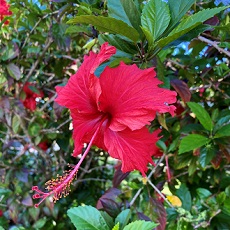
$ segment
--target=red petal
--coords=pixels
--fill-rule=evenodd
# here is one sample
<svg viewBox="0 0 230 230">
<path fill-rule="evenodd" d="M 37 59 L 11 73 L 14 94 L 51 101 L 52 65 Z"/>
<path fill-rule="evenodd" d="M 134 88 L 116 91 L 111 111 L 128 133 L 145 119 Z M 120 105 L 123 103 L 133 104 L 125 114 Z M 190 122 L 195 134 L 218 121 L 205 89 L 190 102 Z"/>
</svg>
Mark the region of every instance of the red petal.
<svg viewBox="0 0 230 230">
<path fill-rule="evenodd" d="M 119 131 L 128 127 L 132 130 L 139 129 L 149 124 L 155 117 L 156 112 L 164 113 L 169 111 L 173 116 L 175 108 L 174 106 L 169 106 L 167 105 L 176 102 L 176 93 L 172 91 L 157 87 L 161 83 L 155 76 L 156 74 L 153 68 L 142 70 L 135 65 L 129 66 L 121 62 L 120 66 L 113 68 L 106 67 L 100 77 L 100 83 L 102 92 L 98 103 L 101 110 L 110 114 L 112 118 L 110 128 L 115 131 Z"/>
<path fill-rule="evenodd" d="M 125 173 L 134 170 L 139 170 L 145 177 L 145 173 L 147 170 L 147 163 L 153 163 L 152 157 L 157 151 L 156 143 L 159 138 L 156 136 L 159 134 L 160 130 L 150 133 L 146 127 L 141 128 L 143 129 L 132 131 L 128 128 L 124 130 L 119 132 L 115 132 L 110 129 L 106 129 L 104 138 L 105 146 L 107 147 L 109 154 L 113 157 L 122 161 L 122 171 Z"/>
<path fill-rule="evenodd" d="M 73 135 L 74 143 L 75 147 L 73 155 L 75 157 L 82 152 L 83 144 L 85 143 L 89 143 L 93 135 L 98 127 L 101 123 L 102 115 L 99 113 L 82 114 L 77 111 L 76 109 L 71 111 L 71 115 L 73 119 Z M 106 123 L 106 121 L 102 126 L 93 143 L 93 144 L 102 149 L 107 150 L 104 144 L 104 140 L 103 135 L 104 137 L 104 131 Z"/>
<path fill-rule="evenodd" d="M 56 87 L 56 89 L 58 96 L 56 100 L 60 105 L 65 106 L 70 109 L 78 109 L 80 112 L 85 113 L 96 112 L 97 110 L 96 100 L 97 100 L 101 92 L 99 83 L 99 79 L 94 76 L 93 73 L 98 66 L 116 52 L 115 48 L 114 48 L 106 43 L 102 45 L 101 50 L 98 55 L 92 52 L 91 51 L 89 56 L 84 56 L 84 61 L 76 74 L 72 75 L 68 82 L 66 86 L 62 87 Z"/>
</svg>

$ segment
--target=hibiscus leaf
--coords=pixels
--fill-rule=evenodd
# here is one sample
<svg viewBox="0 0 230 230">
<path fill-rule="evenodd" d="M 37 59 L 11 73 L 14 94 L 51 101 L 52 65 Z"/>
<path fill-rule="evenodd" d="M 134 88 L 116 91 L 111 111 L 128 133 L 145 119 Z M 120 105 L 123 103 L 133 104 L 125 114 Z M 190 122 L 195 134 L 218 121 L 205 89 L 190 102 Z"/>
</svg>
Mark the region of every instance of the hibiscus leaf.
<svg viewBox="0 0 230 230">
<path fill-rule="evenodd" d="M 130 209 L 126 209 L 124 210 L 120 213 L 119 214 L 116 218 L 115 220 L 115 224 L 120 223 L 120 229 L 123 229 L 125 225 L 127 225 L 131 216 L 131 212 Z"/>
<path fill-rule="evenodd" d="M 139 221 L 135 221 L 131 223 L 126 226 L 125 226 L 124 230 L 137 230 L 135 229 L 142 230 L 151 230 L 157 226 L 159 224 L 157 224 L 153 222 L 141 220 L 137 220 Z"/>
<path fill-rule="evenodd" d="M 110 45 L 114 46 L 118 49 L 124 52 L 131 54 L 136 54 L 137 52 L 136 48 L 133 43 L 127 41 L 123 39 L 118 35 L 109 34 L 100 34 L 99 36 L 99 40 L 101 44 L 102 44 L 107 41 Z"/>
<path fill-rule="evenodd" d="M 67 213 L 72 222 L 78 230 L 82 230 L 86 229 L 93 230 L 99 230 L 103 229 L 105 230 L 109 230 L 109 228 L 103 217 L 99 211 L 95 208 L 91 206 L 78 206 L 80 207 L 75 207 L 68 210 Z"/>
<path fill-rule="evenodd" d="M 161 48 L 165 47 L 166 45 L 180 37 L 196 27 L 211 17 L 220 12 L 226 9 L 228 7 L 217 7 L 219 8 L 205 9 L 203 10 L 182 20 L 180 24 L 174 29 L 173 29 L 167 37 L 163 38 L 158 41 L 158 46 Z"/>
<path fill-rule="evenodd" d="M 132 1 L 134 0 L 120 0 L 126 14 L 132 26 L 141 34 L 142 34 L 142 31 L 140 27 L 141 23 L 141 15 L 136 6 L 134 2 Z"/>
<path fill-rule="evenodd" d="M 161 1 L 157 0 L 150 0 L 148 4 L 145 5 L 141 18 L 141 23 L 143 30 L 146 36 L 146 31 L 150 32 L 152 36 L 152 39 L 155 40 L 160 37 L 161 34 L 165 31 L 168 26 L 170 21 L 170 17 L 169 8 L 166 2 Z M 147 33 L 147 37 L 149 40 L 149 36 Z M 150 43 L 152 42 L 151 40 Z"/>
<path fill-rule="evenodd" d="M 126 13 L 120 0 L 109 0 L 107 1 L 108 13 L 109 17 L 115 18 L 116 19 L 121 20 L 130 26 L 132 26 L 132 25 Z"/>
<path fill-rule="evenodd" d="M 180 144 L 179 149 L 179 154 L 181 154 L 198 148 L 208 143 L 209 141 L 209 139 L 208 138 L 198 134 L 191 134 L 183 138 Z"/>
<path fill-rule="evenodd" d="M 207 112 L 200 104 L 193 102 L 188 102 L 187 104 L 195 115 L 202 125 L 206 130 L 211 131 L 213 128 L 213 124 L 210 116 Z"/>
<path fill-rule="evenodd" d="M 77 16 L 74 18 L 68 21 L 69 24 L 81 23 L 86 24 L 92 24 L 92 25 L 97 27 L 97 29 L 103 32 L 107 32 L 115 34 L 119 34 L 124 36 L 135 42 L 137 42 L 139 38 L 139 34 L 138 34 L 137 30 L 130 26 L 126 23 L 120 20 L 113 18 L 100 16 L 86 15 L 80 15 L 82 16 Z"/>
<path fill-rule="evenodd" d="M 199 158 L 199 162 L 202 168 L 204 169 L 211 161 L 215 155 L 215 154 L 218 150 L 219 149 L 213 146 L 212 146 L 208 148 L 204 147 L 202 147 L 200 153 Z"/>
<path fill-rule="evenodd" d="M 171 20 L 169 26 L 167 29 L 168 32 L 170 32 L 177 24 L 190 8 L 191 8 L 192 4 L 194 4 L 195 0 L 176 0 L 178 1 L 172 0 L 168 0 L 169 10 L 170 8 Z"/>
</svg>

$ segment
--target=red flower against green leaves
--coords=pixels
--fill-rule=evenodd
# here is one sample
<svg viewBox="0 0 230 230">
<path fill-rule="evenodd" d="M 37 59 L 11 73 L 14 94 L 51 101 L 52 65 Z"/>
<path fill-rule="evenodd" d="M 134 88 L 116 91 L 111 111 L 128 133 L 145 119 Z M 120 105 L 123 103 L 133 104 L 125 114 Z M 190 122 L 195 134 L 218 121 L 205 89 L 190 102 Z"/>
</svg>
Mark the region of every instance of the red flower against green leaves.
<svg viewBox="0 0 230 230">
<path fill-rule="evenodd" d="M 43 92 L 35 88 L 34 84 L 29 82 L 26 82 L 24 86 L 23 87 L 23 91 L 25 92 L 26 96 L 24 100 L 22 100 L 24 107 L 25 107 L 30 110 L 33 111 L 36 109 L 36 98 L 41 97 L 43 97 Z"/>
<path fill-rule="evenodd" d="M 89 56 L 85 56 L 84 61 L 77 73 L 71 76 L 67 84 L 63 87 L 60 86 L 56 87 L 58 96 L 56 102 L 70 109 L 73 122 L 73 136 L 75 148 L 73 156 L 81 154 L 84 143 L 89 143 L 87 148 L 77 165 L 65 175 L 57 179 L 52 180 L 47 183 L 47 187 L 48 193 L 44 193 L 35 186 L 32 189 L 38 193 L 34 195 L 34 198 L 43 198 L 36 206 L 36 207 L 48 196 L 53 194 L 54 201 L 68 194 L 70 185 L 75 177 L 81 163 L 87 154 L 92 144 L 108 152 L 114 158 L 121 160 L 122 164 L 122 172 L 128 172 L 134 170 L 139 170 L 144 177 L 149 163 L 153 164 L 152 156 L 157 155 L 157 149 L 156 144 L 160 130 L 150 133 L 147 127 L 155 117 L 157 113 L 164 113 L 168 112 L 174 116 L 175 105 L 168 105 L 176 102 L 176 93 L 167 89 L 161 88 L 157 85 L 163 83 L 156 78 L 156 74 L 153 68 L 142 70 L 135 65 L 128 65 L 121 63 L 117 68 L 111 68 L 107 66 L 101 74 L 99 78 L 95 76 L 95 71 L 101 64 L 109 59 L 116 52 L 116 48 L 105 43 L 98 54 L 90 52 Z"/>
<path fill-rule="evenodd" d="M 152 157 L 156 151 L 155 143 L 158 140 L 157 135 L 159 131 L 150 133 L 146 127 L 155 117 L 156 113 L 163 113 L 170 112 L 172 116 L 176 107 L 168 105 L 175 102 L 176 98 L 176 93 L 158 86 L 161 82 L 156 78 L 156 74 L 153 68 L 142 70 L 135 65 L 128 65 L 121 63 L 118 67 L 114 68 L 106 67 L 99 78 L 93 74 L 99 65 L 108 59 L 116 52 L 115 48 L 104 43 L 99 54 L 91 52 L 89 56 L 86 56 L 82 65 L 76 74 L 71 77 L 65 87 L 56 87 L 58 95 L 56 102 L 70 109 L 74 127 L 73 136 L 75 147 L 73 155 L 76 156 L 82 152 L 83 144 L 89 142 L 98 127 L 100 127 L 99 133 L 93 142 L 93 144 L 105 150 L 113 157 L 122 161 L 122 171 L 125 172 L 137 169 L 144 175 L 147 170 L 147 164 L 152 162 Z"/>
<path fill-rule="evenodd" d="M 7 3 L 5 0 L 0 0 L 0 21 L 2 21 L 5 16 L 8 16 L 12 14 L 11 10 L 10 12 L 9 9 L 10 5 L 8 4 Z M 10 22 L 6 21 L 5 24 L 7 24 Z"/>
</svg>

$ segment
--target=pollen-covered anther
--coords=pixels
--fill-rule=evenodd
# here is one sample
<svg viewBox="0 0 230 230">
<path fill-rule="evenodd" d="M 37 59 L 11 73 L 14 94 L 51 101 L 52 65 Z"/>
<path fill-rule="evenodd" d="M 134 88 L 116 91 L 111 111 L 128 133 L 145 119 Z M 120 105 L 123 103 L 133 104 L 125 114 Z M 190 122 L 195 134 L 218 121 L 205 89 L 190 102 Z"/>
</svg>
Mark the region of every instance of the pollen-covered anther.
<svg viewBox="0 0 230 230">
<path fill-rule="evenodd" d="M 35 207 L 38 207 L 48 196 L 53 195 L 53 202 L 56 203 L 56 201 L 63 197 L 65 197 L 69 194 L 70 190 L 71 192 L 70 187 L 74 179 L 76 178 L 77 170 L 69 170 L 64 172 L 66 174 L 62 176 L 58 175 L 57 174 L 57 178 L 52 179 L 48 181 L 45 183 L 47 192 L 46 193 L 39 190 L 37 186 L 33 186 L 32 189 L 33 190 L 37 192 L 34 196 L 33 194 L 33 199 L 35 199 L 42 198 L 40 202 L 37 204 L 35 204 Z"/>
</svg>

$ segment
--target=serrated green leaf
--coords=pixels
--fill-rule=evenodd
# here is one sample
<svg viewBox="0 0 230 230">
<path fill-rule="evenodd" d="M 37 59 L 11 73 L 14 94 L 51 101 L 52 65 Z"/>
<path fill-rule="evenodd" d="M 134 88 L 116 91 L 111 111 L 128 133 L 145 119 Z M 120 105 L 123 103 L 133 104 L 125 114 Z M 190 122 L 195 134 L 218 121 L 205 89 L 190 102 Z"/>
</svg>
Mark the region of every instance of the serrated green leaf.
<svg viewBox="0 0 230 230">
<path fill-rule="evenodd" d="M 218 138 L 228 136 L 230 136 L 230 124 L 227 125 L 223 126 L 216 132 L 216 133 L 214 137 L 214 138 Z"/>
<path fill-rule="evenodd" d="M 160 36 L 166 29 L 169 24 L 170 20 L 170 16 L 168 4 L 165 2 L 157 0 L 150 0 L 144 7 L 143 12 L 141 18 L 141 24 L 144 29 L 149 30 L 153 37 L 153 40 L 155 40 L 160 37 Z"/>
<path fill-rule="evenodd" d="M 131 54 L 136 54 L 137 52 L 136 47 L 130 42 L 126 41 L 120 37 L 119 36 L 110 34 L 111 35 L 101 34 L 99 36 L 99 40 L 103 40 L 104 41 L 103 44 L 105 41 L 109 42 L 110 45 L 114 46 L 118 49 L 124 52 Z M 101 44 L 101 41 L 100 42 Z"/>
<path fill-rule="evenodd" d="M 159 225 L 153 222 L 141 220 L 137 220 L 139 221 L 135 221 L 131 223 L 126 226 L 125 226 L 124 230 L 138 230 L 136 229 L 141 230 L 151 230 L 157 226 Z"/>
<path fill-rule="evenodd" d="M 119 222 L 111 229 L 114 230 L 119 230 Z"/>
<path fill-rule="evenodd" d="M 21 73 L 19 67 L 12 63 L 11 63 L 7 65 L 7 70 L 10 76 L 15 79 L 18 80 L 21 78 Z"/>
<path fill-rule="evenodd" d="M 206 130 L 211 131 L 213 128 L 213 124 L 210 116 L 207 112 L 202 106 L 197 103 L 193 102 L 188 102 L 187 104 L 195 115 L 202 125 Z"/>
<path fill-rule="evenodd" d="M 95 208 L 91 206 L 80 206 L 78 207 L 72 208 L 67 211 L 67 215 L 68 215 L 72 222 L 78 230 L 86 230 L 84 229 L 93 230 L 101 230 L 101 229 L 105 230 L 109 230 L 109 228 L 103 217 L 99 211 Z"/>
<path fill-rule="evenodd" d="M 131 216 L 131 212 L 130 209 L 126 209 L 124 210 L 116 217 L 115 222 L 116 223 L 120 223 L 120 230 L 122 230 L 124 227 L 125 226 L 127 225 Z"/>
<path fill-rule="evenodd" d="M 132 1 L 134 0 L 120 0 L 124 10 L 132 26 L 141 34 L 142 32 L 140 27 L 141 23 L 141 17 L 140 13 L 137 8 L 134 2 Z"/>
<path fill-rule="evenodd" d="M 194 5 L 195 0 L 176 0 L 178 1 L 172 0 L 168 0 L 168 3 L 170 11 L 171 20 L 168 28 L 167 29 L 169 32 L 176 26 L 181 19 L 191 7 L 192 5 L 193 3 Z"/>
<path fill-rule="evenodd" d="M 97 27 L 99 31 L 107 32 L 115 34 L 119 34 L 124 36 L 135 42 L 137 42 L 139 38 L 139 34 L 138 33 L 135 29 L 124 22 L 120 20 L 114 18 L 99 16 L 87 15 L 83 15 L 81 16 L 77 16 L 74 18 L 68 21 L 67 23 L 74 23 L 92 24 L 92 25 Z"/>
<path fill-rule="evenodd" d="M 126 13 L 120 0 L 109 0 L 107 1 L 108 13 L 109 17 L 110 17 L 120 20 L 124 22 L 130 26 L 132 26 L 132 25 Z"/>
<path fill-rule="evenodd" d="M 217 7 L 219 8 L 205 9 L 197 13 L 182 20 L 180 24 L 174 29 L 173 29 L 167 37 L 163 38 L 158 41 L 158 46 L 161 48 L 165 47 L 168 44 L 177 39 L 188 32 L 202 23 L 211 17 L 227 8 L 228 7 Z"/>
<path fill-rule="evenodd" d="M 181 154 L 198 148 L 208 143 L 209 141 L 209 139 L 208 138 L 198 134 L 190 134 L 182 139 L 180 144 L 179 147 L 179 154 Z"/>
</svg>

